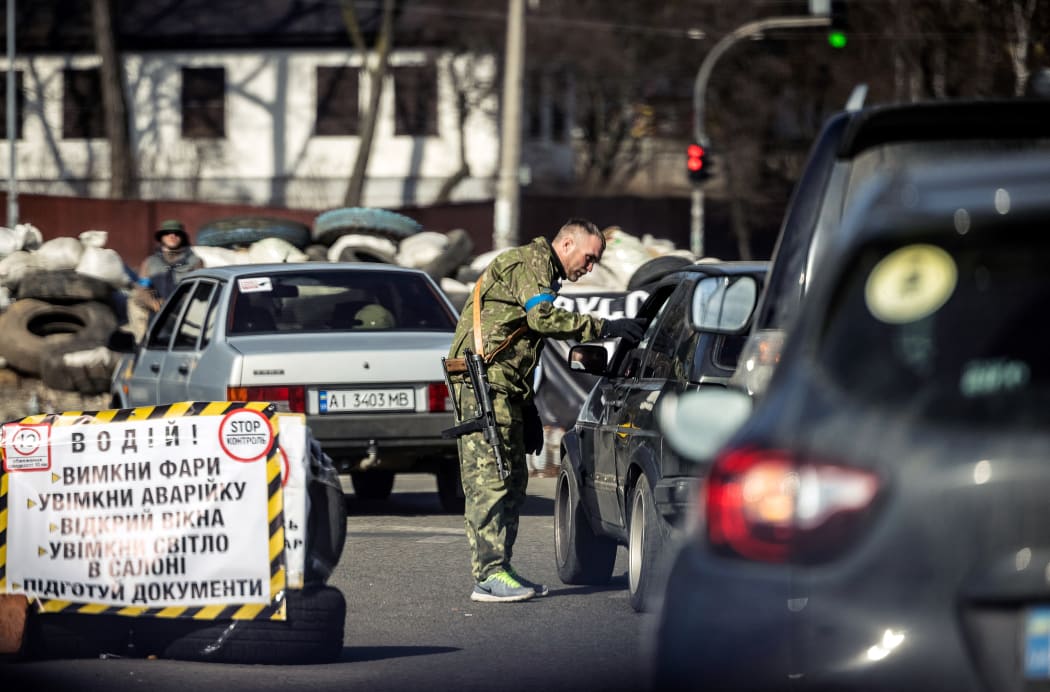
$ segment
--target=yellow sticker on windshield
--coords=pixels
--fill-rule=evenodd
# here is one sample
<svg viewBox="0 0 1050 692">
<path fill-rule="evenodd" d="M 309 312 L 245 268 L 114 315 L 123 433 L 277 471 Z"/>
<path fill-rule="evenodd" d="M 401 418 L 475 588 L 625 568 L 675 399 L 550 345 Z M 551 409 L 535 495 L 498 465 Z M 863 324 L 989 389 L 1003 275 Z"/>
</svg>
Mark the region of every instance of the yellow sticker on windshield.
<svg viewBox="0 0 1050 692">
<path fill-rule="evenodd" d="M 886 323 L 900 324 L 916 321 L 936 311 L 949 299 L 957 284 L 957 268 L 951 255 L 939 247 L 926 244 L 917 244 L 901 248 L 884 257 L 872 270 L 866 282 L 865 297 L 867 307 L 875 318 Z"/>
</svg>

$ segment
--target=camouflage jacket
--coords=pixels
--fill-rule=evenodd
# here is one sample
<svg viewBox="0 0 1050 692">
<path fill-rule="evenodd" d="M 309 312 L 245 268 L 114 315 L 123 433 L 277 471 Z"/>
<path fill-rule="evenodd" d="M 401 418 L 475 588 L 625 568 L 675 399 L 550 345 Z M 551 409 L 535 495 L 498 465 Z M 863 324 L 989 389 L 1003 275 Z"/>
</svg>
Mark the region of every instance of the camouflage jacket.
<svg viewBox="0 0 1050 692">
<path fill-rule="evenodd" d="M 603 319 L 560 309 L 554 306 L 554 300 L 566 273 L 546 238 L 538 238 L 526 245 L 510 249 L 497 256 L 482 275 L 480 320 L 484 353 L 488 355 L 502 344 L 505 339 L 522 325 L 527 324 L 529 329 L 498 354 L 489 365 L 489 380 L 494 389 L 512 399 L 526 401 L 531 400 L 533 373 L 538 362 L 544 338 L 567 339 L 586 341 L 597 339 L 604 324 Z M 474 349 L 472 291 L 461 313 L 450 351 L 450 357 L 461 357 L 465 348 Z"/>
</svg>

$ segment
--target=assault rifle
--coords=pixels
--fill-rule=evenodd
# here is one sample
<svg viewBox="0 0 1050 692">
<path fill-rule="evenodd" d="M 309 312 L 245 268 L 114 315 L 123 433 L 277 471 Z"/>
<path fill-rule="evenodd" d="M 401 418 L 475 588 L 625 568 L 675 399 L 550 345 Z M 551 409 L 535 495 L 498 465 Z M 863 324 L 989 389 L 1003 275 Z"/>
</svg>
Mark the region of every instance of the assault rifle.
<svg viewBox="0 0 1050 692">
<path fill-rule="evenodd" d="M 462 414 L 450 380 L 450 366 L 454 373 L 466 372 L 477 403 L 478 416 L 442 431 L 442 437 L 446 439 L 456 438 L 476 432 L 483 432 L 485 441 L 492 446 L 500 479 L 506 479 L 510 474 L 501 453 L 500 441 L 487 373 L 487 366 L 483 357 L 468 349 L 464 349 L 464 358 L 451 359 L 441 358 L 447 385 L 454 404 L 457 420 L 462 421 Z"/>
</svg>

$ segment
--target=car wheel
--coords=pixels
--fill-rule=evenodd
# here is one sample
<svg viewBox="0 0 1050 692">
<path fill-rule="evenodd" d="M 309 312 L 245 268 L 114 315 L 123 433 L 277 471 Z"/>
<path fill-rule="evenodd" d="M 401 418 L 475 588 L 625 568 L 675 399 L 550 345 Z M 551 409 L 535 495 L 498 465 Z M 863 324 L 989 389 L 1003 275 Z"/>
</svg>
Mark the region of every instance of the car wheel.
<svg viewBox="0 0 1050 692">
<path fill-rule="evenodd" d="M 656 578 L 655 571 L 667 537 L 667 533 L 664 523 L 656 511 L 652 490 L 647 477 L 643 474 L 638 480 L 633 489 L 631 495 L 628 531 L 628 571 L 629 599 L 632 606 L 638 613 L 647 610 L 652 604 L 653 588 Z"/>
<path fill-rule="evenodd" d="M 326 586 L 299 590 L 286 590 L 287 608 L 285 621 L 255 620 L 215 622 L 208 624 L 188 620 L 160 621 L 159 626 L 169 633 L 166 643 L 160 651 L 161 657 L 182 660 L 250 664 L 291 664 L 326 663 L 338 660 L 342 652 L 346 612 L 346 603 L 342 593 L 334 587 Z"/>
<path fill-rule="evenodd" d="M 371 471 L 357 472 L 350 473 L 355 495 L 361 500 L 385 500 L 390 496 L 394 482 L 394 473 L 390 471 L 375 470 Z"/>
<path fill-rule="evenodd" d="M 463 514 L 465 507 L 465 499 L 461 479 L 460 469 L 458 460 L 450 460 L 442 463 L 437 472 L 436 477 L 439 499 L 442 509 L 448 514 Z"/>
<path fill-rule="evenodd" d="M 615 562 L 617 546 L 616 542 L 606 537 L 596 535 L 588 524 L 581 505 L 578 490 L 567 470 L 569 462 L 564 459 L 556 488 L 554 525 L 555 535 L 555 558 L 559 577 L 564 584 L 593 585 L 606 584 L 610 580 Z"/>
</svg>

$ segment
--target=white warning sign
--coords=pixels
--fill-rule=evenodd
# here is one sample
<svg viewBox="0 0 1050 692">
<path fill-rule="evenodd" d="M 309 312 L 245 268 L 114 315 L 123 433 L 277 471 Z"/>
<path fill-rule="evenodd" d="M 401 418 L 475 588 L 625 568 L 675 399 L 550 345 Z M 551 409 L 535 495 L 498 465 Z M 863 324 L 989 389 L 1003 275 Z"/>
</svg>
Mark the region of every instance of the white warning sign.
<svg viewBox="0 0 1050 692">
<path fill-rule="evenodd" d="M 40 598 L 123 606 L 164 607 L 270 603 L 273 594 L 270 521 L 281 512 L 270 501 L 267 460 L 276 453 L 274 431 L 266 414 L 243 408 L 222 415 L 185 415 L 162 420 L 150 419 L 88 424 L 10 423 L 3 427 L 4 470 L 8 471 L 6 590 Z"/>
</svg>

